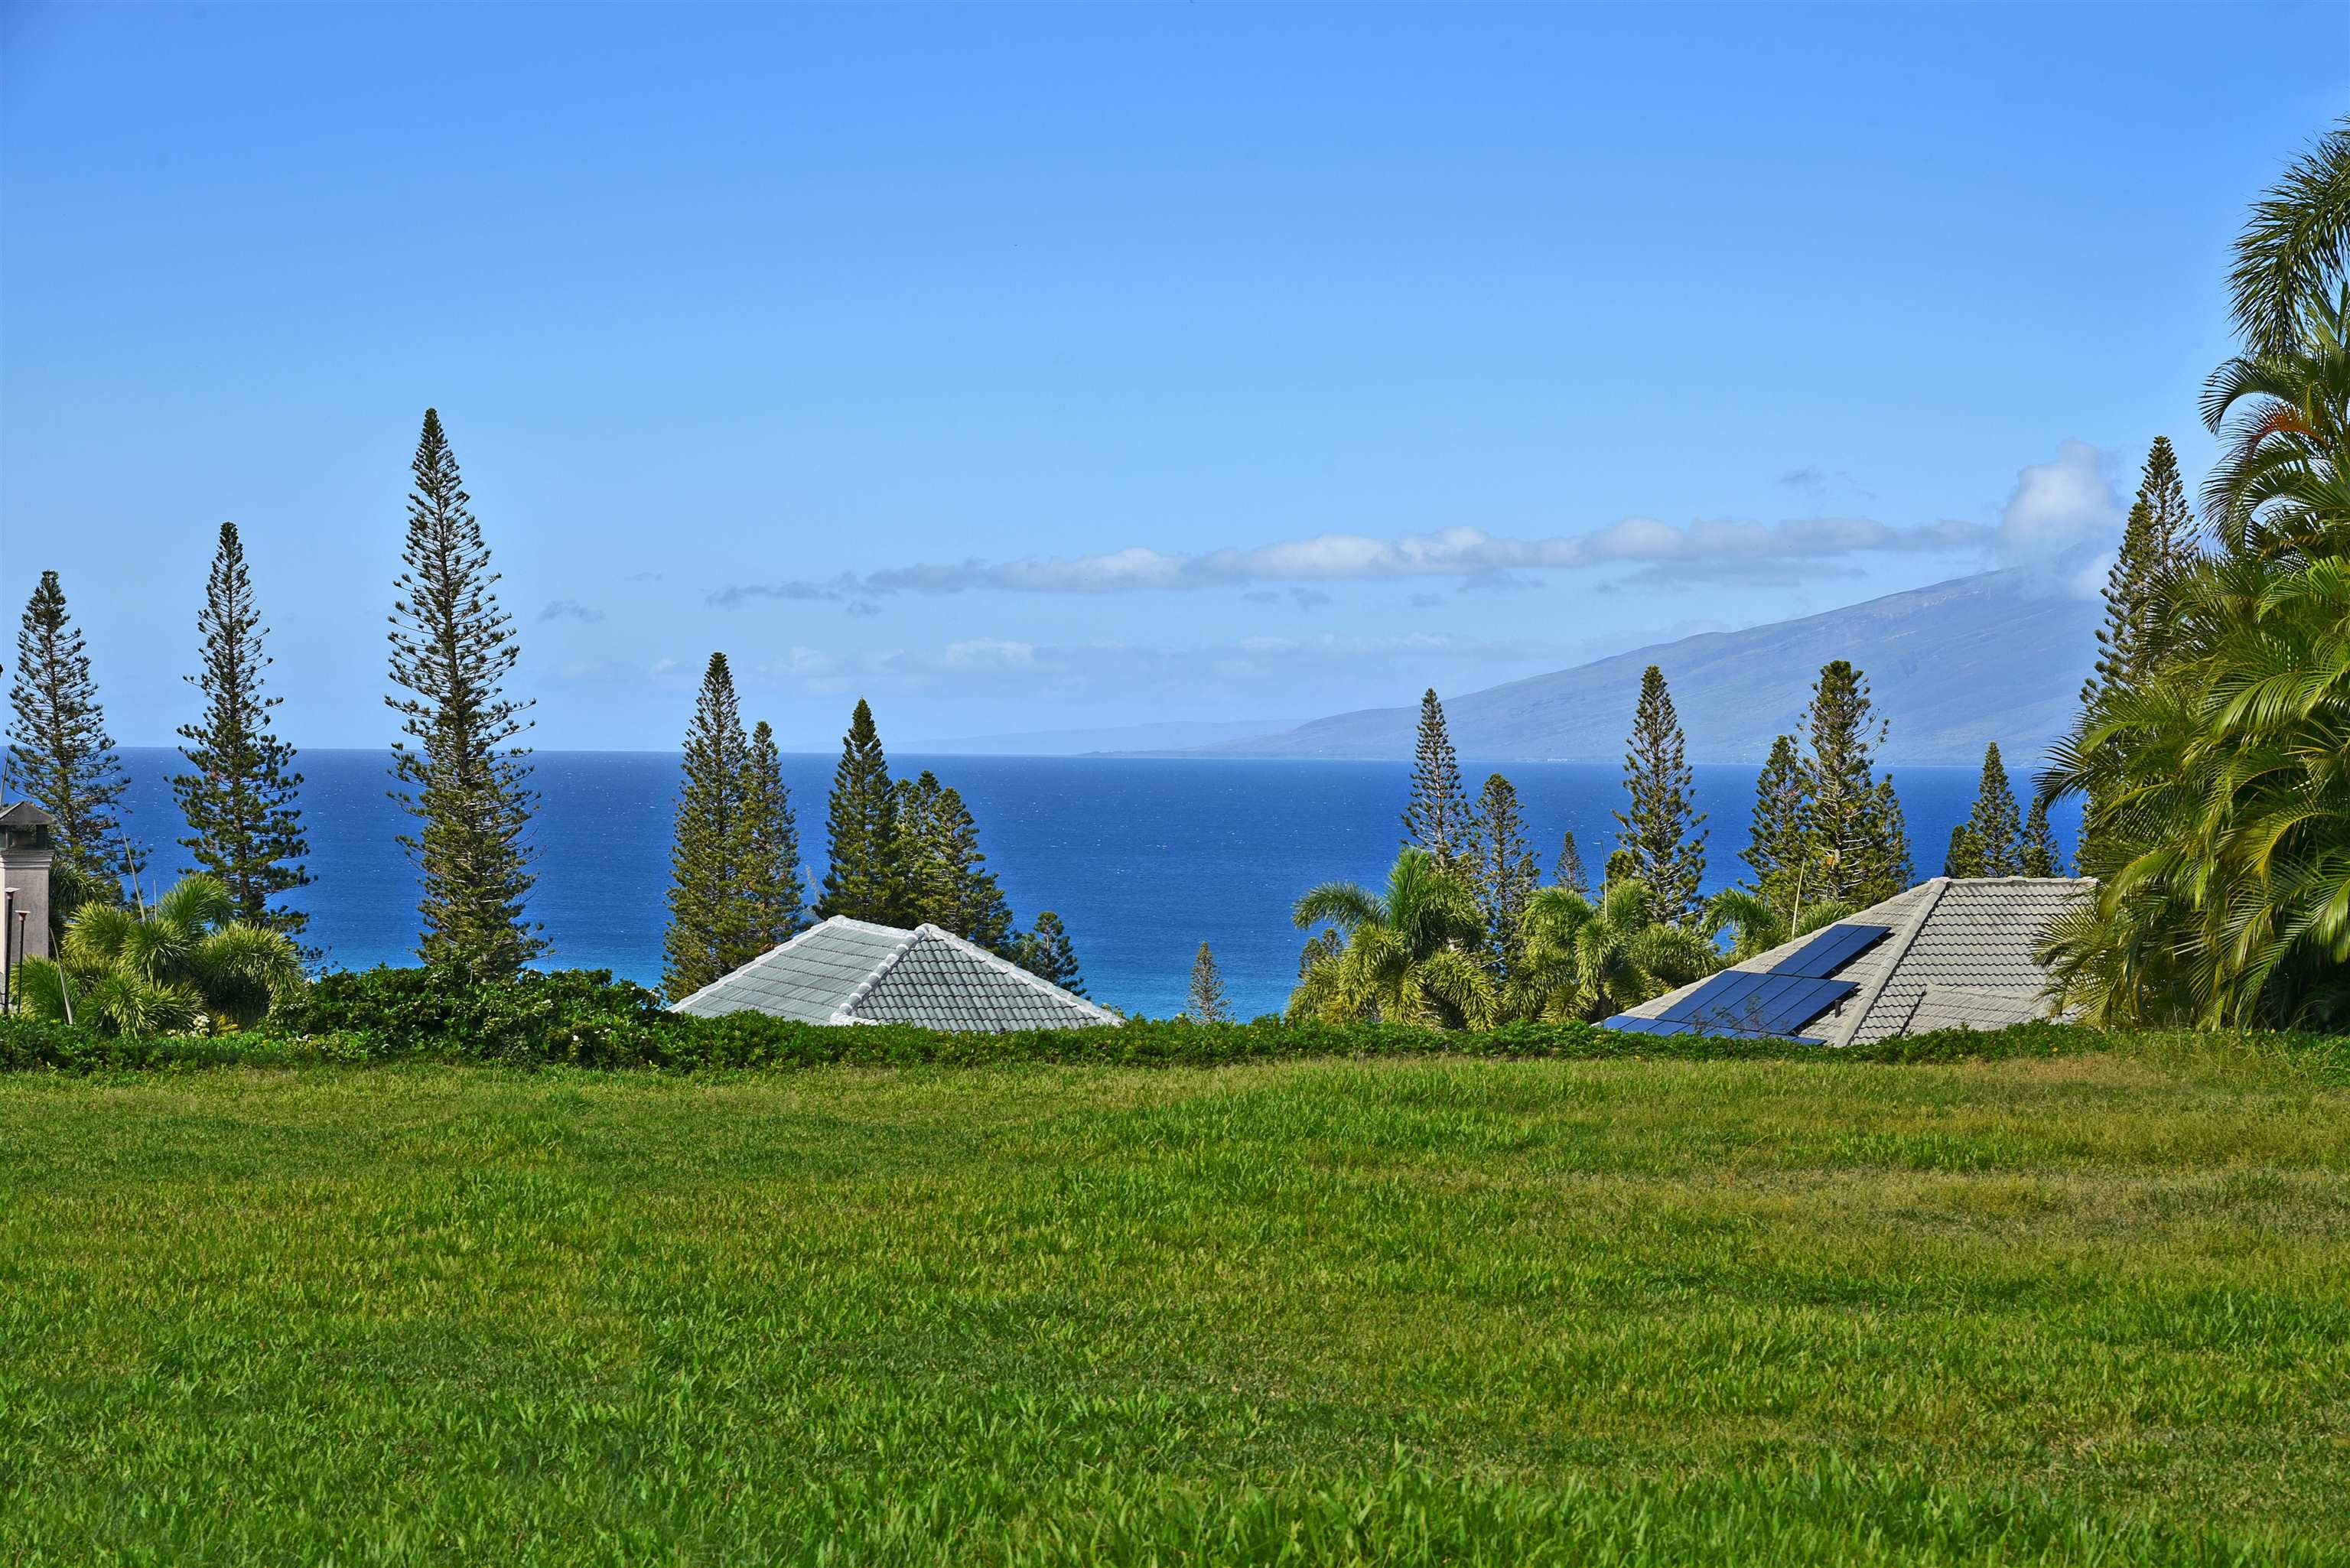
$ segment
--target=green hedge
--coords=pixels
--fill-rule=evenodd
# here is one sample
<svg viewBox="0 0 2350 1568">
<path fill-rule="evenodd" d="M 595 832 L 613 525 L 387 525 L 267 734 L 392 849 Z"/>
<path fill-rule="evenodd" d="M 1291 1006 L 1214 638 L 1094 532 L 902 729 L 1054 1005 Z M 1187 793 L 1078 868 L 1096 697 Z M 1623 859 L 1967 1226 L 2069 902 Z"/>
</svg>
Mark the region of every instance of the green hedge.
<svg viewBox="0 0 2350 1568">
<path fill-rule="evenodd" d="M 2056 1054 L 2097 1048 L 2102 1036 L 2061 1025 L 2033 1024 L 1994 1034 L 1948 1032 L 1837 1052 L 1799 1044 L 1615 1033 L 1587 1023 L 1516 1023 L 1486 1032 L 1446 1032 L 1388 1024 L 1292 1025 L 1273 1019 L 1208 1026 L 1183 1021 L 1132 1021 L 1121 1027 L 983 1034 L 945 1033 L 902 1025 L 821 1026 L 746 1013 L 705 1020 L 670 1013 L 653 994 L 599 970 L 527 973 L 515 981 L 480 986 L 429 969 L 380 969 L 328 974 L 256 1032 L 213 1038 L 115 1038 L 60 1024 L 0 1019 L 0 1070 L 74 1072 L 412 1060 L 623 1069 L 674 1069 L 1037 1063 L 1182 1065 L 1312 1058 L 1446 1056 L 1532 1059 L 1836 1060 L 1849 1062 L 1935 1062 L 1973 1057 Z"/>
</svg>

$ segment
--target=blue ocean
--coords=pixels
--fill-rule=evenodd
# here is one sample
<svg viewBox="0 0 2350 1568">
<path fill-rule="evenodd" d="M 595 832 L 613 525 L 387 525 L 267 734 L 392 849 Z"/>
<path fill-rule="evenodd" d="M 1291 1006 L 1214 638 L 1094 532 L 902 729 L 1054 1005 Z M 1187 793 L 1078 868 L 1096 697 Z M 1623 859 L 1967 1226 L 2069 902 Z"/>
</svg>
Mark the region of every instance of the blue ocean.
<svg viewBox="0 0 2350 1568">
<path fill-rule="evenodd" d="M 1279 1010 L 1294 981 L 1301 937 L 1288 919 L 1292 901 L 1314 883 L 1340 877 L 1378 884 L 1397 848 L 1409 768 L 1404 763 L 893 755 L 893 772 L 909 775 L 928 767 L 961 791 L 976 817 L 989 861 L 1024 927 L 1040 909 L 1057 910 L 1070 931 L 1091 995 L 1118 1008 L 1159 1017 L 1180 1012 L 1197 946 L 1210 943 L 1242 1015 Z M 541 752 L 534 761 L 542 804 L 534 826 L 537 882 L 529 909 L 553 944 L 551 966 L 601 968 L 650 985 L 658 984 L 677 756 L 652 753 Z M 416 929 L 416 877 L 395 840 L 407 821 L 389 793 L 384 752 L 326 750 L 302 753 L 303 803 L 316 883 L 298 897 L 313 916 L 308 936 L 338 968 L 411 961 Z M 1472 794 L 1489 771 L 1504 772 L 1516 786 L 1545 873 L 1570 828 L 1595 874 L 1611 844 L 1623 796 L 1618 768 L 1602 763 L 1463 763 Z M 1968 813 L 1978 774 L 1968 768 L 1894 769 L 1920 875 L 1937 873 L 1950 829 Z M 187 864 L 172 841 L 185 831 L 165 782 L 181 760 L 168 749 L 125 748 L 132 784 L 126 826 L 165 877 Z M 1697 766 L 1698 805 L 1710 815 L 1709 888 L 1738 880 L 1756 773 L 1751 766 Z M 820 863 L 831 755 L 795 754 L 784 759 L 806 857 Z M 2078 811 L 2059 811 L 2055 826 L 2069 855 Z"/>
</svg>

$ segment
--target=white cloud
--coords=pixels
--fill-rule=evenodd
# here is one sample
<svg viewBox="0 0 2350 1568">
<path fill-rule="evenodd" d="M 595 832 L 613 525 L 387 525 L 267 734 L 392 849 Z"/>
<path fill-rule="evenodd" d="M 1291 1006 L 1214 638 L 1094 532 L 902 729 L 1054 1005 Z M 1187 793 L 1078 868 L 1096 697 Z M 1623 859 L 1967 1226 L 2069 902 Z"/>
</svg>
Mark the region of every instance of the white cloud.
<svg viewBox="0 0 2350 1568">
<path fill-rule="evenodd" d="M 995 667 L 1026 665 L 1032 661 L 1035 649 L 1031 643 L 983 638 L 958 641 L 947 645 L 943 651 L 943 661 L 950 667 Z"/>
<path fill-rule="evenodd" d="M 710 596 L 713 605 L 739 604 L 753 598 L 835 599 L 907 593 L 939 595 L 982 589 L 1047 593 L 1102 594 L 1146 589 L 1170 590 L 1258 584 L 1443 578 L 1494 583 L 1512 571 L 1578 569 L 1620 564 L 1709 563 L 1728 560 L 1809 560 L 1868 552 L 1953 554 L 1987 547 L 2000 535 L 1986 524 L 1951 520 L 1902 528 L 1863 517 L 1818 517 L 1777 522 L 1701 520 L 1680 525 L 1636 516 L 1586 535 L 1531 538 L 1503 537 L 1466 525 L 1390 538 L 1334 533 L 1253 546 L 1197 553 L 1163 552 L 1141 546 L 1073 557 L 916 565 L 831 580 L 736 587 Z"/>
<path fill-rule="evenodd" d="M 2068 440 L 2053 461 L 2022 468 L 1998 526 L 2002 550 L 2018 561 L 2046 561 L 2081 543 L 2106 544 L 2120 532 L 2125 510 L 2115 483 L 2111 455 L 2089 443 Z"/>
</svg>

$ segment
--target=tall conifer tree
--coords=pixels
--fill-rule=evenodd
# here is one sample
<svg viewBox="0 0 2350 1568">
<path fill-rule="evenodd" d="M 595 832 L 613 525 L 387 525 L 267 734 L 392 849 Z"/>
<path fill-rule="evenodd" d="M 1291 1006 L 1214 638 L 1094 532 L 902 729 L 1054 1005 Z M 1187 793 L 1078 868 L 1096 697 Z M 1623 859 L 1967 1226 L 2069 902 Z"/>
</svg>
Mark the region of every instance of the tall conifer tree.
<svg viewBox="0 0 2350 1568">
<path fill-rule="evenodd" d="M 1759 777 L 1751 822 L 1749 846 L 1740 855 L 1753 875 L 1756 892 L 1783 918 L 1792 921 L 1803 860 L 1804 771 L 1796 738 L 1783 734 L 1775 737 Z"/>
<path fill-rule="evenodd" d="M 2025 818 L 2023 829 L 2022 875 L 2043 878 L 2065 876 L 2063 857 L 2057 846 L 2049 820 L 2046 803 L 2036 797 Z"/>
<path fill-rule="evenodd" d="M 1056 913 L 1047 910 L 1039 913 L 1031 930 L 1017 940 L 1012 961 L 1030 972 L 1082 998 L 1087 994 L 1069 936 Z"/>
<path fill-rule="evenodd" d="M 806 924 L 800 846 L 789 793 L 783 778 L 779 752 L 770 724 L 760 720 L 750 735 L 743 796 L 743 833 L 747 846 L 740 858 L 751 945 L 761 952 L 789 939 Z"/>
<path fill-rule="evenodd" d="M 1470 848 L 1471 811 L 1441 705 L 1432 687 L 1423 693 L 1409 802 L 1403 815 L 1403 846 L 1425 849 L 1448 869 L 1462 864 Z"/>
<path fill-rule="evenodd" d="M 1694 812 L 1693 773 L 1685 761 L 1685 739 L 1660 668 L 1652 664 L 1644 672 L 1624 767 L 1627 810 L 1614 814 L 1620 828 L 1618 843 L 1633 856 L 1633 874 L 1648 887 L 1660 919 L 1679 924 L 1696 916 L 1705 863 L 1703 814 Z"/>
<path fill-rule="evenodd" d="M 1191 974 L 1186 1014 L 1192 1022 L 1200 1023 L 1222 1023 L 1231 1022 L 1232 1016 L 1228 995 L 1209 944 L 1203 941 L 1199 948 Z"/>
<path fill-rule="evenodd" d="M 529 786 L 529 750 L 515 742 L 528 728 L 529 701 L 506 698 L 503 686 L 520 656 L 510 618 L 497 604 L 491 557 L 436 411 L 428 408 L 414 458 L 403 561 L 389 639 L 390 680 L 407 694 L 386 697 L 408 739 L 394 743 L 395 797 L 417 820 L 417 831 L 398 840 L 421 872 L 420 958 L 428 964 L 452 965 L 480 979 L 507 978 L 547 948 L 525 911 L 533 881 L 525 836 L 537 798 Z"/>
<path fill-rule="evenodd" d="M 711 654 L 684 742 L 673 836 L 671 883 L 668 897 L 670 919 L 664 940 L 664 991 L 672 1002 L 701 989 L 764 951 L 765 943 L 754 944 L 753 911 L 745 896 L 751 834 L 746 792 L 753 780 L 752 763 L 727 659 L 723 652 Z"/>
<path fill-rule="evenodd" d="M 1966 874 L 1983 877 L 2003 877 L 2022 875 L 2024 857 L 2024 834 L 2012 786 L 1996 742 L 1987 745 L 1977 796 L 1965 826 L 1976 869 Z"/>
<path fill-rule="evenodd" d="M 1574 832 L 1570 829 L 1563 833 L 1561 847 L 1553 870 L 1553 884 L 1588 898 L 1591 894 L 1587 875 Z"/>
<path fill-rule="evenodd" d="M 1540 882 L 1539 863 L 1526 837 L 1521 806 L 1513 784 L 1504 776 L 1494 773 L 1484 782 L 1476 808 L 1477 830 L 1473 836 L 1478 858 L 1471 871 L 1493 954 L 1505 967 L 1515 962 L 1521 950 L 1521 924 L 1525 907 Z"/>
<path fill-rule="evenodd" d="M 2196 520 L 2178 472 L 2175 453 L 2166 437 L 2156 437 L 2142 470 L 2141 480 L 2105 591 L 2106 618 L 2097 634 L 2099 656 L 2081 694 L 2085 710 L 2140 687 L 2161 667 L 2172 636 L 2169 594 L 2199 556 Z M 2093 794 L 2086 804 L 2081 847 L 2084 867 L 2103 867 L 2105 851 L 2098 827 L 2106 805 Z M 2126 747 L 2126 736 L 2109 744 Z"/>
<path fill-rule="evenodd" d="M 1803 768 L 1801 901 L 1835 900 L 1860 904 L 1877 902 L 1908 886 L 1910 859 L 1901 808 L 1888 781 L 1875 777 L 1874 749 L 1885 737 L 1887 726 L 1876 718 L 1865 675 L 1846 660 L 1835 660 L 1823 668 L 1805 718 L 1809 748 Z"/>
<path fill-rule="evenodd" d="M 839 916 L 882 924 L 894 924 L 900 919 L 904 876 L 899 842 L 897 798 L 870 707 L 862 698 L 857 702 L 834 776 L 827 809 L 828 863 L 816 910 L 820 919 Z"/>
<path fill-rule="evenodd" d="M 181 751 L 191 770 L 169 780 L 192 836 L 179 839 L 203 872 L 220 881 L 230 896 L 236 920 L 298 938 L 308 923 L 306 912 L 270 906 L 271 898 L 311 884 L 304 861 L 309 847 L 302 826 L 294 748 L 271 730 L 271 711 L 282 700 L 263 693 L 263 673 L 271 665 L 236 526 L 224 522 L 207 582 L 206 600 L 197 620 L 202 644 L 200 673 L 186 679 L 204 694 L 204 709 L 199 722 L 180 727 Z"/>
<path fill-rule="evenodd" d="M 1969 823 L 1963 820 L 1952 826 L 1946 850 L 1943 875 L 1949 877 L 1970 877 L 1982 875 L 1981 847 L 1970 830 Z"/>
<path fill-rule="evenodd" d="M 44 571 L 26 605 L 20 626 L 10 697 L 12 719 L 7 730 L 9 763 L 15 788 L 54 817 L 58 880 L 68 886 L 53 888 L 53 912 L 79 896 L 110 900 L 119 896 L 119 878 L 132 869 L 119 815 L 128 783 L 106 724 L 83 635 L 72 622 L 56 571 Z"/>
<path fill-rule="evenodd" d="M 1017 943 L 1011 912 L 980 847 L 974 820 L 958 792 L 926 771 L 910 784 L 899 786 L 899 840 L 905 878 L 904 919 L 910 924 L 929 922 L 996 953 L 1010 957 Z"/>
</svg>

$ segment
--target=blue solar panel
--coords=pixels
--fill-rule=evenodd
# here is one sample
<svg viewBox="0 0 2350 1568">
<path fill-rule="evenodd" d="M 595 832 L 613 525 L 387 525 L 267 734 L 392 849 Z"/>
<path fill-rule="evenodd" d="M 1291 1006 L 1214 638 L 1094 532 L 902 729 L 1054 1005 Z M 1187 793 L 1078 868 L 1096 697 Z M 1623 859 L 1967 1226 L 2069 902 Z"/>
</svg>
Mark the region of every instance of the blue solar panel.
<svg viewBox="0 0 2350 1568">
<path fill-rule="evenodd" d="M 1891 933 L 1889 926 L 1839 924 L 1826 928 L 1793 955 L 1773 964 L 1771 974 L 1825 979 Z"/>
<path fill-rule="evenodd" d="M 1761 1038 L 1786 1036 L 1858 990 L 1855 982 L 1800 976 L 1731 971 L 1712 977 L 1666 1011 L 1662 1020 L 1690 1033 L 1717 1033 Z"/>
</svg>

